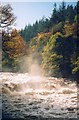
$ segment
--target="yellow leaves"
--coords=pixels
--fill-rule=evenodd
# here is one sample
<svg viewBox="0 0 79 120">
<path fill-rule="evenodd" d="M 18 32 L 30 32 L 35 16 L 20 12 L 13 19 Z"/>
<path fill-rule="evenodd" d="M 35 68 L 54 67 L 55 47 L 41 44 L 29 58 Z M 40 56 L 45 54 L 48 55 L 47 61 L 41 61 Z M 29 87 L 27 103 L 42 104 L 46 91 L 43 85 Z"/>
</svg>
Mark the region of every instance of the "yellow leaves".
<svg viewBox="0 0 79 120">
<path fill-rule="evenodd" d="M 57 58 L 58 57 L 56 53 L 52 53 L 54 54 L 51 54 L 51 58 Z"/>
<path fill-rule="evenodd" d="M 49 46 L 48 43 L 45 47 L 44 45 L 43 51 L 45 52 L 49 52 Z"/>
<path fill-rule="evenodd" d="M 74 75 L 78 70 L 79 72 L 79 57 L 78 57 L 76 62 L 75 63 L 76 66 L 74 68 L 72 72 Z"/>
<path fill-rule="evenodd" d="M 68 22 L 69 23 L 66 23 L 64 27 L 66 36 L 70 36 L 74 34 L 74 26 Z"/>
<path fill-rule="evenodd" d="M 37 37 L 38 41 L 42 38 L 44 38 L 44 34 L 43 33 L 39 34 L 39 32 Z"/>
<path fill-rule="evenodd" d="M 51 35 L 50 31 L 49 33 L 38 33 L 37 37 L 35 37 L 30 41 L 30 48 L 32 50 L 32 52 L 38 52 L 39 51 L 41 55 L 42 58 L 42 51 L 44 50 L 45 51 L 47 52 L 47 50 L 50 50 L 48 49 L 49 48 L 49 46 L 45 46 L 46 43 L 47 43 L 47 41 L 49 41 Z M 45 50 L 45 49 L 47 49 Z M 45 46 L 45 47 L 44 47 Z"/>
<path fill-rule="evenodd" d="M 72 71 L 73 74 L 75 74 L 79 69 L 78 67 L 75 67 Z"/>
<path fill-rule="evenodd" d="M 54 34 L 58 37 L 63 37 L 62 33 L 60 32 L 56 32 L 56 34 Z"/>
<path fill-rule="evenodd" d="M 6 43 L 4 44 L 9 48 L 13 48 L 14 47 L 14 43 L 9 41 Z"/>
<path fill-rule="evenodd" d="M 48 40 L 49 36 L 50 38 L 51 33 L 49 32 L 47 33 L 41 33 L 39 34 L 38 32 L 37 38 L 37 42 L 40 42 L 40 40 L 44 41 Z"/>
<path fill-rule="evenodd" d="M 31 47 L 32 51 L 35 51 L 36 50 L 36 46 L 35 45 Z"/>
</svg>

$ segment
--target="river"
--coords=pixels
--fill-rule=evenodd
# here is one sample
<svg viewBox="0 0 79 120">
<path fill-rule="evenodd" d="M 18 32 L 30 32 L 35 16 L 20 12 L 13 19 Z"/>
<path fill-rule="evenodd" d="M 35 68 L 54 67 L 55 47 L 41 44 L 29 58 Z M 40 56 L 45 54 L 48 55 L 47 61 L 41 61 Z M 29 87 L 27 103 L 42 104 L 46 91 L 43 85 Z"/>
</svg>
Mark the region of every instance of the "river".
<svg viewBox="0 0 79 120">
<path fill-rule="evenodd" d="M 52 120 L 55 118 L 69 118 L 74 119 L 78 117 L 78 115 L 77 115 L 79 110 L 77 104 L 77 86 L 76 82 L 67 81 L 66 79 L 60 78 L 60 79 L 52 77 L 42 77 L 38 75 L 39 76 L 34 76 L 30 74 L 26 73 L 17 73 L 1 72 L 0 75 L 0 83 L 2 83 L 2 118 L 6 120 L 9 118 L 14 118 L 19 119 L 17 118 L 22 118 L 25 120 L 44 120 L 42 119 L 48 120 Z M 1 93 L 1 88 L 0 91 Z"/>
</svg>

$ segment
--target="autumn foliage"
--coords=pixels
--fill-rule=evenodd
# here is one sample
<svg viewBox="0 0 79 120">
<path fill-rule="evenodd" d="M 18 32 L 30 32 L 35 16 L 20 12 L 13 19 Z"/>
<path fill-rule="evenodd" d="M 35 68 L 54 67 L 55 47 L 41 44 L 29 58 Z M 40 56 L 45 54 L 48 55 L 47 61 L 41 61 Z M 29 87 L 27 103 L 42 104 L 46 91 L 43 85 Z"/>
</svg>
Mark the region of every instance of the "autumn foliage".
<svg viewBox="0 0 79 120">
<path fill-rule="evenodd" d="M 12 31 L 10 34 L 4 33 L 6 32 L 3 33 L 2 42 L 3 57 L 3 66 L 6 66 L 10 64 L 10 65 L 14 64 L 15 60 L 17 63 L 16 64 L 19 62 L 17 60 L 28 53 L 27 52 L 28 47 L 26 43 L 20 35 L 19 35 L 17 30 L 15 29 L 13 30 Z M 14 63 L 11 63 L 12 62 Z"/>
</svg>

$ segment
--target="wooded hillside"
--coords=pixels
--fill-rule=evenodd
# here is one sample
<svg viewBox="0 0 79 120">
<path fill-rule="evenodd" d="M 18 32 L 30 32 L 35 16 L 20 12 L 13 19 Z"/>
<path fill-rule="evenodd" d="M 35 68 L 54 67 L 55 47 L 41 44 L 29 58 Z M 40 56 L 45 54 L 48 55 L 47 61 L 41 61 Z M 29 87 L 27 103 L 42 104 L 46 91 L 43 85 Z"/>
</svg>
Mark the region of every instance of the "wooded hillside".
<svg viewBox="0 0 79 120">
<path fill-rule="evenodd" d="M 25 28 L 18 32 L 17 30 L 13 30 L 10 35 L 8 33 L 4 33 L 3 31 L 2 45 L 2 49 L 3 53 L 2 58 L 3 71 L 5 68 L 9 68 L 14 71 L 18 71 L 19 70 L 20 58 L 21 58 L 26 55 L 29 56 L 31 53 L 34 59 L 38 60 L 38 63 L 45 72 L 43 73 L 47 76 L 63 77 L 66 78 L 74 79 L 76 80 L 79 76 L 79 41 L 78 39 L 79 27 L 76 26 L 79 26 L 79 3 L 78 1 L 76 6 L 70 5 L 66 5 L 66 3 L 64 2 L 62 2 L 60 7 L 58 9 L 56 3 L 54 4 L 54 8 L 51 16 L 48 20 L 48 18 L 44 18 L 38 21 L 37 21 L 32 25 L 26 25 Z"/>
</svg>

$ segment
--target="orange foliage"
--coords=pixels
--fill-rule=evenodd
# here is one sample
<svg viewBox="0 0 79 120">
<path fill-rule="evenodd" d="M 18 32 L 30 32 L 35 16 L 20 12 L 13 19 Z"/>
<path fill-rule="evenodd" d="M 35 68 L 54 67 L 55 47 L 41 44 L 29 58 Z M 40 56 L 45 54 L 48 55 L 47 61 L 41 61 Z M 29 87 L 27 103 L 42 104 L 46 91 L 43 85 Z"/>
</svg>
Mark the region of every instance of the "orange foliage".
<svg viewBox="0 0 79 120">
<path fill-rule="evenodd" d="M 8 51 L 9 54 L 10 59 L 11 58 L 15 57 L 19 57 L 25 54 L 27 54 L 27 49 L 28 47 L 26 43 L 23 39 L 18 33 L 17 30 L 13 30 L 11 33 L 11 36 L 10 36 L 8 41 L 4 43 L 4 44 L 7 50 L 8 49 L 7 53 Z"/>
</svg>

